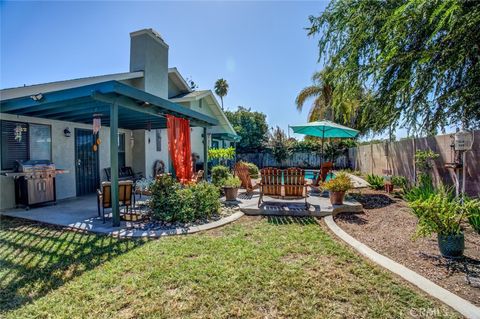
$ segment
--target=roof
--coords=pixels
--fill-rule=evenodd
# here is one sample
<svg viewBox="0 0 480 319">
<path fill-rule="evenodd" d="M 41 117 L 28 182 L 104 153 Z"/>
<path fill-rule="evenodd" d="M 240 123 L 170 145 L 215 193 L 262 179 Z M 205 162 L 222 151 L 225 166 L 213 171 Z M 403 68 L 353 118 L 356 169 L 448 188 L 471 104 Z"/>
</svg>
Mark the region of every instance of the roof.
<svg viewBox="0 0 480 319">
<path fill-rule="evenodd" d="M 196 101 L 201 99 L 211 94 L 211 90 L 201 90 L 197 91 L 194 91 L 180 94 L 169 99 L 170 101 L 178 103 L 183 102 L 187 102 Z"/>
<path fill-rule="evenodd" d="M 192 90 L 186 81 L 175 66 L 171 68 L 168 68 L 168 75 L 169 77 L 181 91 L 188 92 L 192 92 Z"/>
<path fill-rule="evenodd" d="M 110 125 L 110 109 L 112 104 L 116 103 L 119 109 L 118 114 L 118 126 L 127 129 L 166 128 L 166 115 L 173 115 L 191 120 L 191 126 L 210 126 L 219 124 L 218 120 L 162 98 L 118 81 L 107 81 L 98 83 L 60 90 L 8 99 L 1 99 L 0 104 L 0 112 L 5 113 L 81 123 L 92 123 L 93 114 L 101 114 L 102 125 Z"/>
<path fill-rule="evenodd" d="M 119 81 L 140 78 L 144 76 L 144 71 L 140 71 L 136 72 L 129 72 L 112 74 L 89 77 L 60 81 L 25 86 L 12 88 L 8 88 L 0 90 L 0 100 L 7 100 L 21 97 L 34 95 L 40 93 L 44 94 L 45 93 L 61 90 L 108 81 Z"/>
<path fill-rule="evenodd" d="M 212 108 L 213 114 L 218 118 L 220 122 L 220 126 L 222 126 L 233 135 L 237 136 L 235 129 L 233 127 L 223 111 L 215 96 L 211 90 L 201 90 L 199 91 L 195 91 L 179 95 L 173 98 L 169 99 L 171 101 L 176 103 L 196 101 L 206 97 L 210 97 L 213 102 L 214 108 Z M 215 127 L 211 127 L 211 131 L 213 134 L 220 133 L 226 133 L 219 130 Z"/>
</svg>

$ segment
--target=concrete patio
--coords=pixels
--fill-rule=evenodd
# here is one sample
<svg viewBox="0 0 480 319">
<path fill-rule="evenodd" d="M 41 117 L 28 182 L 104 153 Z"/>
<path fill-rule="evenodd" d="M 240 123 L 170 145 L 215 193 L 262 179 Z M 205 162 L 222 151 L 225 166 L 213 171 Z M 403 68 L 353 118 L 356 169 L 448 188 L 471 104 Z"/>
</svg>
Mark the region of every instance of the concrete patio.
<svg viewBox="0 0 480 319">
<path fill-rule="evenodd" d="M 305 209 L 305 201 L 301 199 L 297 200 L 286 200 L 264 196 L 263 203 L 258 207 L 259 194 L 258 190 L 248 195 L 245 191 L 241 190 L 236 201 L 231 203 L 239 206 L 241 211 L 248 215 L 265 215 L 288 216 L 303 216 L 322 217 L 343 212 L 360 212 L 364 209 L 360 203 L 350 198 L 346 198 L 343 205 L 333 205 L 331 204 L 327 193 L 313 192 L 309 192 L 307 200 L 309 204 L 309 209 Z"/>
<path fill-rule="evenodd" d="M 189 234 L 218 227 L 231 222 L 239 218 L 245 214 L 239 211 L 229 216 L 204 224 L 195 226 L 158 229 L 153 229 L 138 227 L 139 223 L 121 220 L 119 227 L 112 227 L 111 209 L 106 209 L 106 215 L 107 219 L 104 224 L 102 217 L 99 217 L 97 211 L 97 200 L 96 195 L 89 195 L 60 201 L 55 205 L 48 205 L 35 207 L 28 210 L 21 208 L 6 210 L 0 212 L 0 221 L 3 216 L 15 217 L 48 224 L 71 228 L 78 230 L 125 238 L 142 237 L 149 237 L 154 238 L 173 235 L 180 235 Z M 137 212 L 139 205 L 143 204 L 148 197 L 144 196 L 141 198 L 136 194 Z"/>
<path fill-rule="evenodd" d="M 108 219 L 104 224 L 101 216 L 99 218 L 97 211 L 97 200 L 96 195 L 89 195 L 65 200 L 58 201 L 56 205 L 48 205 L 33 207 L 28 210 L 24 208 L 11 209 L 0 212 L 1 216 L 7 216 L 20 218 L 55 225 L 67 227 L 99 233 L 110 233 L 113 231 L 128 227 L 129 223 L 122 221 L 120 227 L 112 227 L 112 221 Z"/>
<path fill-rule="evenodd" d="M 119 227 L 112 227 L 111 210 L 106 209 L 107 217 L 106 224 L 97 214 L 97 199 L 95 195 L 84 196 L 60 201 L 55 205 L 48 205 L 30 208 L 30 211 L 23 208 L 11 209 L 0 212 L 0 217 L 5 216 L 13 217 L 85 231 L 122 237 L 157 237 L 192 233 L 221 226 L 240 218 L 243 214 L 254 215 L 299 216 L 306 216 L 321 217 L 342 212 L 357 212 L 362 211 L 362 205 L 351 199 L 346 199 L 344 205 L 331 205 L 327 195 L 319 193 L 309 193 L 308 201 L 310 205 L 309 210 L 305 209 L 304 200 L 295 200 L 289 201 L 264 197 L 264 203 L 258 208 L 259 192 L 254 192 L 248 195 L 244 190 L 240 190 L 237 202 L 226 202 L 222 197 L 222 202 L 239 207 L 239 212 L 227 217 L 206 224 L 184 228 L 150 229 L 146 230 L 133 226 L 138 223 L 122 220 Z M 136 196 L 137 210 L 147 197 Z"/>
</svg>

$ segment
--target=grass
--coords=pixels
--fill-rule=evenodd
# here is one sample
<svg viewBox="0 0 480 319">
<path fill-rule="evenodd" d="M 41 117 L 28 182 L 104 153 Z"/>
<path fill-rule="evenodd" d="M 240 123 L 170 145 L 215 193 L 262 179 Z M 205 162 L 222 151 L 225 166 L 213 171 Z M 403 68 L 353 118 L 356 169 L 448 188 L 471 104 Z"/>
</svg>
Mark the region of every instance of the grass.
<svg viewBox="0 0 480 319">
<path fill-rule="evenodd" d="M 222 318 L 230 317 L 257 318 L 328 318 L 342 317 L 371 318 L 409 317 L 413 314 L 428 313 L 446 317 L 456 316 L 447 308 L 421 294 L 389 274 L 369 264 L 350 250 L 330 237 L 312 218 L 257 218 L 243 217 L 239 222 L 205 233 L 146 241 L 120 240 L 108 237 L 73 232 L 12 219 L 2 219 L 0 229 L 0 317 L 11 318 L 96 318 Z"/>
</svg>

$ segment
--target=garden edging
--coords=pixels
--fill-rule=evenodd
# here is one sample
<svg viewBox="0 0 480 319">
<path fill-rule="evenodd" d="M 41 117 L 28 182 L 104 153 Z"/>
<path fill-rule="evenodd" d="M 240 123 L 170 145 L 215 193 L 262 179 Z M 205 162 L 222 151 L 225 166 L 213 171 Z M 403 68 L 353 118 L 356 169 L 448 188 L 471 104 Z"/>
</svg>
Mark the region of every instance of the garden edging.
<svg viewBox="0 0 480 319">
<path fill-rule="evenodd" d="M 480 308 L 466 300 L 439 286 L 431 281 L 408 268 L 378 253 L 366 245 L 360 242 L 348 234 L 336 224 L 332 216 L 326 216 L 324 219 L 327 226 L 334 234 L 351 246 L 361 254 L 381 266 L 400 276 L 433 297 L 443 302 L 468 318 L 476 318 L 480 319 Z"/>
<path fill-rule="evenodd" d="M 144 237 L 153 238 L 166 237 L 164 236 L 183 235 L 192 234 L 197 232 L 204 231 L 216 228 L 227 224 L 237 220 L 245 214 L 242 212 L 237 212 L 229 216 L 216 221 L 201 225 L 188 227 L 189 228 L 174 228 L 162 230 L 152 230 L 150 231 L 134 229 L 124 229 L 116 231 L 111 232 L 110 234 L 117 237 L 124 238 Z"/>
</svg>

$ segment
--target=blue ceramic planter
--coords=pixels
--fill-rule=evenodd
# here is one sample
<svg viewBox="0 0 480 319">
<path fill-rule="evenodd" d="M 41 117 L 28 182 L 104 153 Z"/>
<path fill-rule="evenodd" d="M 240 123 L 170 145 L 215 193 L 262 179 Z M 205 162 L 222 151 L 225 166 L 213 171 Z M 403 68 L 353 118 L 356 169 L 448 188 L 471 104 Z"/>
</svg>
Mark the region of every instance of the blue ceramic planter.
<svg viewBox="0 0 480 319">
<path fill-rule="evenodd" d="M 463 232 L 455 235 L 437 235 L 439 249 L 441 253 L 444 257 L 451 258 L 457 258 L 463 256 L 465 246 L 464 241 L 464 236 Z"/>
</svg>

